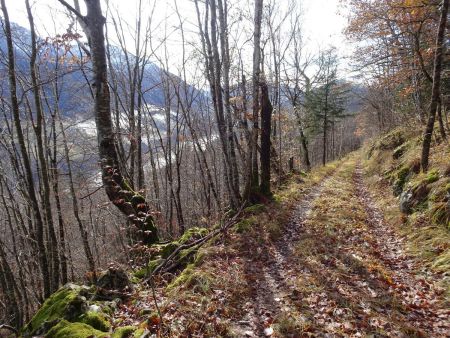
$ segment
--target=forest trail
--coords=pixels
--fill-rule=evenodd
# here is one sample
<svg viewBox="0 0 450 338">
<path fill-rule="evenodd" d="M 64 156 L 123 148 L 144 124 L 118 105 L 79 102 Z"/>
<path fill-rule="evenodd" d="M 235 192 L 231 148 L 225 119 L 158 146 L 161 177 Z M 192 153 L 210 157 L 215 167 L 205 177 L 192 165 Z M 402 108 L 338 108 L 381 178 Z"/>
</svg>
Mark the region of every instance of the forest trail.
<svg viewBox="0 0 450 338">
<path fill-rule="evenodd" d="M 426 337 L 448 337 L 450 330 L 449 316 L 450 312 L 442 300 L 442 290 L 435 286 L 437 281 L 406 254 L 404 241 L 384 219 L 383 212 L 375 205 L 363 180 L 362 169 L 354 159 L 346 161 L 332 174 L 311 189 L 298 204 L 281 238 L 268 247 L 258 249 L 258 254 L 246 260 L 247 273 L 254 276 L 253 299 L 242 305 L 245 315 L 236 325 L 233 330 L 236 336 L 247 337 L 279 336 L 292 337 L 324 335 L 361 337 L 370 334 L 378 336 L 401 337 L 421 336 Z M 276 324 L 276 332 L 271 328 Z"/>
</svg>

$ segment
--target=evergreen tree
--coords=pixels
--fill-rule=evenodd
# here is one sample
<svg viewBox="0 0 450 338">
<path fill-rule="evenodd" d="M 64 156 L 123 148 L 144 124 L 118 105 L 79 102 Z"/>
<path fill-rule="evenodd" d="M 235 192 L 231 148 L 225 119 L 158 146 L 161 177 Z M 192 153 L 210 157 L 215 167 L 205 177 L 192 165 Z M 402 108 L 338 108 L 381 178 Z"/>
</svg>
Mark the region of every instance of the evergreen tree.
<svg viewBox="0 0 450 338">
<path fill-rule="evenodd" d="M 319 85 L 315 88 L 308 92 L 305 98 L 305 104 L 311 120 L 312 133 L 322 135 L 322 163 L 324 166 L 328 158 L 327 150 L 329 141 L 334 142 L 334 130 L 336 122 L 346 116 L 346 107 L 348 90 L 343 82 L 338 79 L 338 59 L 334 47 L 321 54 L 318 61 L 318 65 L 321 70 Z M 331 148 L 333 149 L 333 143 Z"/>
</svg>

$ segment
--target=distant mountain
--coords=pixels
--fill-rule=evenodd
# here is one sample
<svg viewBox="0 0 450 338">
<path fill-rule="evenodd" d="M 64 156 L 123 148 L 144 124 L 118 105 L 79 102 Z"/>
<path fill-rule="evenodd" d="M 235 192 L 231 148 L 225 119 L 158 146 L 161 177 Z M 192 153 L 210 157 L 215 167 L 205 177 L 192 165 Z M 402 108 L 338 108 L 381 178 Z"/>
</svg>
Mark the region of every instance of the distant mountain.
<svg viewBox="0 0 450 338">
<path fill-rule="evenodd" d="M 64 74 L 57 77 L 58 87 L 58 98 L 60 112 L 66 117 L 84 119 L 91 117 L 92 103 L 88 82 L 92 76 L 89 70 L 89 63 L 85 65 L 82 72 L 71 57 L 67 57 L 63 62 L 57 65 L 56 58 L 58 53 L 51 40 L 40 38 L 40 44 L 39 57 L 42 87 L 46 94 L 46 104 L 50 107 L 56 103 L 55 86 L 57 70 L 58 66 L 58 74 Z M 20 91 L 19 96 L 23 94 L 23 89 L 27 90 L 30 86 L 26 79 L 29 75 L 29 60 L 31 35 L 29 30 L 16 24 L 12 24 L 12 30 L 15 47 L 16 71 L 23 74 L 22 78 L 24 83 Z M 162 78 L 163 70 L 153 63 L 150 63 L 145 67 L 142 86 L 144 101 L 148 105 L 157 109 L 164 106 L 165 98 L 162 85 Z M 0 64 L 0 77 L 4 80 L 0 85 L 4 92 L 8 88 L 6 55 L 7 47 L 4 32 L 0 30 L 0 52 L 3 60 Z M 125 60 L 125 55 L 121 49 L 114 46 L 110 46 L 111 59 L 116 72 L 126 69 Z M 119 95 L 122 99 L 126 96 L 128 89 L 127 85 L 123 85 L 118 88 Z M 79 51 L 76 44 L 73 49 L 79 59 L 85 57 L 84 53 Z M 132 64 L 135 59 L 134 55 L 128 53 L 128 58 Z M 168 74 L 178 82 L 183 80 L 172 74 Z M 187 86 L 192 91 L 197 91 L 193 86 Z M 198 91 L 201 97 L 206 94 Z"/>
</svg>

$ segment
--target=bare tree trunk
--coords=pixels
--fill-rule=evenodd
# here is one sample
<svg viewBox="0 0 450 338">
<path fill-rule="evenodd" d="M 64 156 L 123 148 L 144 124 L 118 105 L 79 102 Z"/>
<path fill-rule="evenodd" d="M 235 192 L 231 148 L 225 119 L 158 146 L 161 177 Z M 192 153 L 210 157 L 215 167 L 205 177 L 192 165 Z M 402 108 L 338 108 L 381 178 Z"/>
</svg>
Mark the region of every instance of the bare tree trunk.
<svg viewBox="0 0 450 338">
<path fill-rule="evenodd" d="M 263 195 L 267 196 L 271 195 L 270 185 L 270 181 L 271 147 L 271 121 L 273 108 L 269 98 L 268 88 L 265 82 L 261 84 L 261 150 L 260 154 L 261 170 L 261 176 L 260 191 Z"/>
<path fill-rule="evenodd" d="M 58 0 L 77 16 L 88 38 L 91 50 L 92 66 L 94 77 L 93 83 L 95 95 L 95 105 L 94 109 L 102 174 L 102 178 L 107 195 L 113 203 L 133 224 L 136 228 L 137 237 L 145 243 L 150 244 L 158 241 L 157 229 L 150 211 L 149 205 L 143 196 L 133 190 L 122 174 L 119 164 L 115 138 L 113 130 L 110 107 L 110 95 L 107 77 L 107 64 L 104 31 L 105 20 L 101 9 L 100 0 L 85 0 L 87 11 L 85 16 L 71 6 L 65 0 Z"/>
<path fill-rule="evenodd" d="M 233 120 L 231 112 L 230 95 L 230 61 L 228 35 L 227 12 L 227 0 L 218 0 L 220 31 L 220 41 L 222 58 L 223 76 L 223 85 L 226 123 L 228 146 L 229 170 L 230 182 L 232 190 L 232 203 L 234 208 L 237 208 L 240 200 L 241 199 L 239 187 L 239 176 L 236 155 L 235 143 L 233 127 Z"/>
<path fill-rule="evenodd" d="M 263 4 L 263 0 L 255 0 L 254 19 L 254 36 L 253 59 L 252 95 L 253 105 L 253 110 L 252 119 L 253 125 L 251 137 L 251 149 L 248 163 L 247 165 L 248 175 L 246 191 L 246 198 L 252 202 L 258 199 L 259 177 L 257 155 L 257 149 L 259 129 L 259 93 L 260 73 L 261 53 L 260 49 L 261 31 L 261 27 Z"/>
<path fill-rule="evenodd" d="M 437 34 L 435 55 L 433 77 L 432 93 L 427 124 L 425 129 L 422 147 L 421 166 L 423 171 L 426 172 L 428 168 L 429 160 L 429 155 L 436 114 L 440 93 L 440 84 L 442 68 L 443 50 L 443 46 L 446 27 L 447 16 L 449 4 L 449 0 L 443 0 L 443 5 L 442 5 L 440 21 Z"/>
<path fill-rule="evenodd" d="M 67 139 L 63 125 L 59 115 L 58 114 L 59 125 L 63 140 L 65 158 L 68 172 L 70 193 L 72 201 L 73 213 L 78 225 L 83 244 L 83 248 L 87 259 L 90 271 L 93 273 L 94 280 L 96 280 L 96 274 L 95 263 L 89 243 L 88 236 L 85 225 L 83 223 L 80 217 L 78 202 L 76 195 L 70 159 L 69 150 L 67 143 Z"/>
<path fill-rule="evenodd" d="M 17 96 L 17 90 L 15 64 L 14 49 L 8 12 L 5 4 L 5 0 L 1 0 L 1 4 L 3 15 L 8 54 L 8 66 L 9 88 L 11 99 L 11 107 L 16 131 L 25 172 L 28 197 L 30 200 L 31 207 L 36 224 L 35 230 L 39 256 L 40 266 L 44 289 L 44 297 L 49 297 L 51 293 L 51 283 L 49 266 L 47 256 L 47 252 L 44 239 L 44 224 L 40 210 L 39 205 L 34 187 L 34 181 L 30 162 L 22 129 L 19 107 Z"/>
<path fill-rule="evenodd" d="M 325 108 L 325 112 L 323 124 L 323 132 L 322 143 L 323 141 L 322 148 L 322 165 L 325 166 L 327 159 L 327 133 L 328 125 L 327 112 L 327 108 Z"/>
<path fill-rule="evenodd" d="M 33 89 L 32 89 L 36 114 L 36 123 L 34 128 L 36 136 L 38 157 L 41 171 L 43 189 L 42 193 L 43 197 L 43 207 L 50 240 L 49 247 L 52 262 L 50 271 L 51 273 L 51 292 L 55 291 L 59 286 L 59 274 L 60 267 L 58 247 L 58 243 L 55 231 L 51 208 L 50 195 L 50 179 L 48 174 L 47 165 L 43 142 L 43 131 L 42 129 L 44 121 L 42 106 L 40 87 L 38 80 L 38 74 L 36 68 L 37 49 L 36 44 L 36 35 L 34 25 L 34 20 L 29 2 L 29 0 L 25 0 L 26 8 L 30 26 L 31 42 L 30 70 Z"/>
<path fill-rule="evenodd" d="M 65 231 L 65 227 L 63 218 L 63 214 L 61 205 L 59 187 L 59 174 L 57 166 L 57 145 L 56 122 L 56 114 L 52 114 L 52 121 L 53 147 L 53 151 L 51 155 L 52 173 L 52 186 L 54 194 L 57 214 L 58 221 L 59 237 L 59 251 L 61 267 L 61 282 L 64 286 L 68 281 L 68 276 L 67 259 L 65 251 L 66 249 Z"/>
<path fill-rule="evenodd" d="M 306 136 L 305 135 L 302 126 L 300 126 L 300 139 L 302 148 L 303 158 L 304 165 L 306 166 L 306 171 L 308 171 L 308 173 L 311 169 L 311 165 L 309 157 L 309 153 Z"/>
<path fill-rule="evenodd" d="M 438 104 L 437 112 L 439 127 L 440 133 L 443 140 L 444 138 L 444 141 L 447 137 L 443 120 L 442 111 L 442 106 L 441 99 L 440 97 Z"/>
</svg>

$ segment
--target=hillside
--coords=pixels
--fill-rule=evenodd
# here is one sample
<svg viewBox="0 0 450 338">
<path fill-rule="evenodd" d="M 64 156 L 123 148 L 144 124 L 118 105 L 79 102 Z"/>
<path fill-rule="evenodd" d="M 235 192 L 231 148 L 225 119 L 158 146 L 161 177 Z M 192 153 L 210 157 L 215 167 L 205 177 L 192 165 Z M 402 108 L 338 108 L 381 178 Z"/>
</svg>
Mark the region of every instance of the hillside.
<svg viewBox="0 0 450 338">
<path fill-rule="evenodd" d="M 448 30 L 450 0 L 431 1 L 411 0 L 148 0 L 61 0 L 0 1 L 0 337 L 47 338 L 222 337 L 447 337 L 450 330 L 450 159 L 449 80 L 450 68 Z"/>
<path fill-rule="evenodd" d="M 392 132 L 368 143 L 364 149 L 307 174 L 295 174 L 275 193 L 272 201 L 247 208 L 225 223 L 212 229 L 192 229 L 175 242 L 157 245 L 140 253 L 143 262 L 150 260 L 146 268 L 137 268 L 126 272 L 131 283 L 127 285 L 119 267 L 112 267 L 95 287 L 67 285 L 51 297 L 21 332 L 23 336 L 42 335 L 49 337 L 145 337 L 155 335 L 165 337 L 257 337 L 261 336 L 290 337 L 326 335 L 347 336 L 444 337 L 448 334 L 450 253 L 449 213 L 450 150 L 445 142 L 434 145 L 431 169 L 427 175 L 415 173 L 414 165 L 420 140 L 413 133 L 397 128 Z"/>
</svg>

